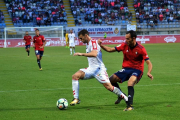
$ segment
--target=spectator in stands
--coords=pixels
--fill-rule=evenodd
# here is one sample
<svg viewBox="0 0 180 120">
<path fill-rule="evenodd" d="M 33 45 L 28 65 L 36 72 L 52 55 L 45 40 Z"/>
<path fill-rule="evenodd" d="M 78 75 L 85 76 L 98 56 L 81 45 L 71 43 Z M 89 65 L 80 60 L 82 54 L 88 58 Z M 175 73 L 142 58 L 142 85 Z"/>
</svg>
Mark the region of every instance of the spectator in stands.
<svg viewBox="0 0 180 120">
<path fill-rule="evenodd" d="M 50 18 L 48 18 L 45 23 L 46 26 L 49 25 L 51 26 L 51 22 Z"/>
<path fill-rule="evenodd" d="M 84 18 L 85 21 L 88 21 L 88 17 L 87 14 Z"/>
<path fill-rule="evenodd" d="M 160 21 L 163 21 L 163 15 L 164 14 L 160 13 L 159 18 Z"/>
<path fill-rule="evenodd" d="M 27 16 L 24 12 L 23 17 L 23 24 L 26 23 L 27 19 Z"/>
<path fill-rule="evenodd" d="M 91 20 L 91 16 L 89 14 L 88 18 L 88 22 L 92 21 Z"/>
<path fill-rule="evenodd" d="M 102 23 L 102 20 L 103 19 L 99 18 L 98 21 L 98 22 L 101 26 Z"/>
<path fill-rule="evenodd" d="M 75 21 L 75 25 L 78 25 L 79 23 L 76 17 Z"/>
<path fill-rule="evenodd" d="M 97 24 L 99 24 L 99 22 L 98 18 L 95 18 L 95 19 L 94 23 Z"/>
<path fill-rule="evenodd" d="M 31 22 L 30 21 L 30 17 L 28 13 L 27 15 L 27 23 Z"/>
<path fill-rule="evenodd" d="M 153 22 L 156 27 L 158 25 L 158 21 L 157 16 L 154 16 L 153 18 Z"/>
<path fill-rule="evenodd" d="M 78 23 L 80 26 L 82 23 L 82 22 L 81 18 L 79 18 Z"/>
<path fill-rule="evenodd" d="M 170 15 L 169 19 L 167 20 L 168 24 L 169 22 L 173 22 L 174 18 L 173 15 Z"/>
</svg>

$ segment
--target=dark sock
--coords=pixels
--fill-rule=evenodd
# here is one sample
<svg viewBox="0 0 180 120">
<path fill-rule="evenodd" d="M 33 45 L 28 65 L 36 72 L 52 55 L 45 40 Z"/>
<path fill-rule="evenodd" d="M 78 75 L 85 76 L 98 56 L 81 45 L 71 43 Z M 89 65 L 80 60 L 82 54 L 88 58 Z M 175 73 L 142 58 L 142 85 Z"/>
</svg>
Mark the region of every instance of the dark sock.
<svg viewBox="0 0 180 120">
<path fill-rule="evenodd" d="M 114 86 L 121 90 L 117 82 L 116 83 L 112 83 L 111 82 L 112 86 Z"/>
<path fill-rule="evenodd" d="M 27 53 L 28 51 L 28 57 L 30 52 L 28 49 Z"/>
<path fill-rule="evenodd" d="M 128 86 L 128 100 L 127 104 L 128 106 L 132 106 L 133 104 L 133 103 L 134 90 L 133 86 Z"/>
<path fill-rule="evenodd" d="M 37 61 L 39 68 L 41 68 L 40 59 L 37 59 Z"/>
</svg>

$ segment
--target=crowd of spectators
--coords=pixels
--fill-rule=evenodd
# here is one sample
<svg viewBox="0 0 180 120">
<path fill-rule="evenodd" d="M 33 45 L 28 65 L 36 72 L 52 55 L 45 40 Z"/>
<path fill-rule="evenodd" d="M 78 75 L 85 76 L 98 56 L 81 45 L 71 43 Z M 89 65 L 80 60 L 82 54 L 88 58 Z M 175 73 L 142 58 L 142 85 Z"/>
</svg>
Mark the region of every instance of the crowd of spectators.
<svg viewBox="0 0 180 120">
<path fill-rule="evenodd" d="M 109 25 L 113 25 L 118 22 L 116 21 L 123 20 L 127 20 L 131 21 L 132 19 L 132 13 L 130 13 L 128 9 L 127 2 L 126 0 L 70 0 L 70 4 L 72 13 L 75 19 L 75 23 L 76 25 L 80 25 L 84 22 L 83 21 L 93 24 L 99 24 L 101 25 L 103 23 Z M 82 16 L 84 17 L 79 17 Z"/>
<path fill-rule="evenodd" d="M 13 23 L 19 23 L 23 22 L 23 24 L 26 23 L 32 23 L 35 25 L 41 26 L 42 25 L 50 25 L 55 22 L 67 22 L 67 13 L 66 13 L 64 8 L 63 1 L 61 0 L 5 0 L 7 9 L 8 9 L 9 14 L 12 18 Z"/>
<path fill-rule="evenodd" d="M 4 15 L 2 11 L 0 9 L 0 22 L 1 24 L 3 20 L 4 22 Z"/>
<path fill-rule="evenodd" d="M 166 22 L 169 24 L 171 22 L 175 22 L 180 21 L 180 8 L 176 5 L 178 1 L 176 0 L 134 0 L 134 8 L 135 10 L 137 23 L 139 24 L 144 22 L 148 24 L 146 25 L 149 26 L 152 28 L 158 25 L 159 23 Z M 140 28 L 140 25 L 139 26 Z"/>
</svg>

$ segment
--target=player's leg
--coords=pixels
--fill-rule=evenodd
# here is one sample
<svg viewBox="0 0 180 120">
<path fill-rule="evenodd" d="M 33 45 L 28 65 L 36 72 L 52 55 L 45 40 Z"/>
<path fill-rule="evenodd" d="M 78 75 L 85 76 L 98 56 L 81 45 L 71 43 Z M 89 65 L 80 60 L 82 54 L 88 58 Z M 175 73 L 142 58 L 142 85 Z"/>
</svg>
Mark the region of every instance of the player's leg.
<svg viewBox="0 0 180 120">
<path fill-rule="evenodd" d="M 134 90 L 134 86 L 137 81 L 137 77 L 135 76 L 131 76 L 128 81 L 128 98 L 127 107 L 123 110 L 125 111 L 129 111 L 135 109 L 133 108 L 133 104 Z"/>
<path fill-rule="evenodd" d="M 30 50 L 30 46 L 29 44 L 26 50 L 28 52 L 28 56 L 29 58 Z"/>
<path fill-rule="evenodd" d="M 72 86 L 73 94 L 74 98 L 70 104 L 71 105 L 79 104 L 80 103 L 79 96 L 79 79 L 83 79 L 85 75 L 85 72 L 84 72 L 80 70 L 78 71 L 74 74 L 72 76 Z"/>
<path fill-rule="evenodd" d="M 103 83 L 103 86 L 108 90 L 114 93 L 119 97 L 122 99 L 125 99 L 123 100 L 128 101 L 128 97 L 119 89 L 116 87 L 111 85 L 113 84 L 110 83 Z"/>
<path fill-rule="evenodd" d="M 135 109 L 133 108 L 133 104 L 134 90 L 134 85 L 139 82 L 139 81 L 141 78 L 143 73 L 141 71 L 137 70 L 131 70 L 132 72 L 131 71 L 131 76 L 129 77 L 128 84 L 128 98 L 127 107 L 123 110 L 125 111 L 129 111 Z"/>
<path fill-rule="evenodd" d="M 39 68 L 39 70 L 42 70 L 40 60 L 40 51 L 39 50 L 35 50 L 36 58 L 37 56 L 37 61 Z"/>
<path fill-rule="evenodd" d="M 121 90 L 119 91 L 122 91 L 119 86 L 118 83 L 119 82 L 121 82 L 121 79 L 114 74 L 112 75 L 111 76 L 109 79 L 112 85 L 113 86 L 114 86 L 119 89 Z M 119 104 L 121 102 L 122 98 L 121 97 L 117 97 L 119 98 L 115 101 L 115 104 Z M 125 92 L 124 94 L 126 95 Z"/>
<path fill-rule="evenodd" d="M 70 55 L 72 55 L 72 47 L 73 47 L 71 42 L 69 43 L 70 49 Z"/>
<path fill-rule="evenodd" d="M 68 40 L 66 38 L 66 48 L 68 48 Z"/>
<path fill-rule="evenodd" d="M 116 94 L 117 96 L 123 98 L 126 102 L 128 100 L 127 96 L 118 88 L 114 86 L 113 87 L 109 80 L 108 75 L 106 71 L 107 70 L 104 70 L 100 69 L 99 72 L 96 73 L 95 78 L 101 83 L 102 83 L 105 88 L 110 91 Z"/>
</svg>

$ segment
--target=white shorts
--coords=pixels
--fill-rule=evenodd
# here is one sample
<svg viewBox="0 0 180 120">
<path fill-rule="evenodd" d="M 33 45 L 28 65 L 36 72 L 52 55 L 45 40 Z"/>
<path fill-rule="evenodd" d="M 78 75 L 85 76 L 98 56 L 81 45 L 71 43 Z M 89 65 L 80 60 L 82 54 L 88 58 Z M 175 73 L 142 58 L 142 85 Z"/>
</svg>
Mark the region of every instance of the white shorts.
<svg viewBox="0 0 180 120">
<path fill-rule="evenodd" d="M 96 69 L 92 68 L 88 68 L 90 67 L 86 68 L 80 69 L 81 71 L 85 72 L 85 75 L 83 79 L 85 80 L 86 79 L 96 78 L 100 83 L 110 83 L 108 75 L 105 69 L 99 68 Z"/>
<path fill-rule="evenodd" d="M 74 42 L 70 42 L 69 45 L 71 47 L 75 47 L 75 43 Z"/>
</svg>

